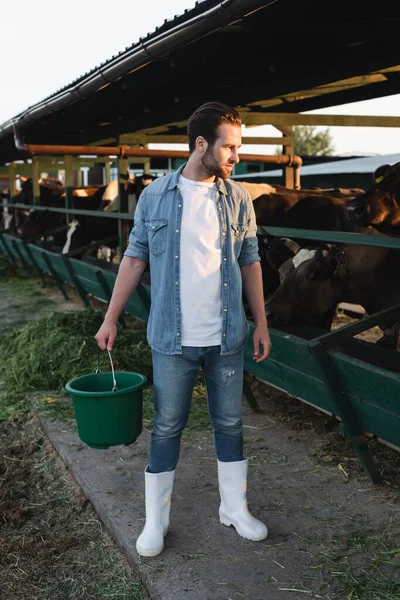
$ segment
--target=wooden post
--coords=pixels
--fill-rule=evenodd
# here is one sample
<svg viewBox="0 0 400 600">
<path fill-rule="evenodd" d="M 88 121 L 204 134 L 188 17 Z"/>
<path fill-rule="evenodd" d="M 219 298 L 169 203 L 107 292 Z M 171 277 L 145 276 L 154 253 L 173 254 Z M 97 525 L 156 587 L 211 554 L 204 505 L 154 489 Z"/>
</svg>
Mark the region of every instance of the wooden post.
<svg viewBox="0 0 400 600">
<path fill-rule="evenodd" d="M 16 172 L 14 163 L 10 163 L 9 168 L 9 177 L 10 197 L 10 203 L 12 203 L 15 201 L 16 183 L 15 178 Z"/>
<path fill-rule="evenodd" d="M 104 177 L 105 179 L 104 184 L 108 185 L 110 183 L 111 175 L 111 164 L 109 159 L 106 159 L 104 170 Z"/>
<path fill-rule="evenodd" d="M 77 173 L 77 187 L 83 187 L 83 172 L 81 168 L 78 168 Z"/>
<path fill-rule="evenodd" d="M 145 157 L 143 162 L 144 166 L 144 173 L 146 174 L 150 174 L 151 164 L 151 160 L 149 157 Z"/>
<path fill-rule="evenodd" d="M 65 190 L 66 194 L 65 201 L 65 206 L 68 210 L 72 208 L 73 190 L 73 172 L 72 155 L 64 155 L 65 177 Z M 66 217 L 67 225 L 70 221 L 70 215 L 67 214 Z"/>
<path fill-rule="evenodd" d="M 129 162 L 128 159 L 117 159 L 119 179 L 118 193 L 118 212 L 128 213 L 128 196 L 124 188 L 127 183 L 127 179 Z M 119 245 L 119 249 L 118 247 L 120 261 L 121 261 L 128 244 L 128 240 L 130 231 L 130 225 L 129 221 L 118 219 Z"/>
<path fill-rule="evenodd" d="M 280 126 L 279 129 L 283 134 L 284 137 L 290 138 L 290 143 L 283 146 L 283 154 L 294 155 L 294 134 L 292 126 Z M 284 166 L 284 186 L 293 189 L 298 189 L 300 186 L 299 180 L 297 183 L 298 187 L 296 188 L 295 173 L 295 167 Z"/>
<path fill-rule="evenodd" d="M 32 162 L 32 175 L 33 197 L 33 205 L 40 205 L 40 184 L 39 186 L 40 170 L 39 157 L 34 155 Z"/>
</svg>

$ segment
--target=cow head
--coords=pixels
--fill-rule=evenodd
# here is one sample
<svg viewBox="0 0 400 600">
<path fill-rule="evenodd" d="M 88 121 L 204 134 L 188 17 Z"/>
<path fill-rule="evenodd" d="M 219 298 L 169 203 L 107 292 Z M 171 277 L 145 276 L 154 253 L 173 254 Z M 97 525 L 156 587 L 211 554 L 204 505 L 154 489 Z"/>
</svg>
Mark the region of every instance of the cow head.
<svg viewBox="0 0 400 600">
<path fill-rule="evenodd" d="M 297 323 L 306 323 L 323 326 L 329 326 L 337 304 L 346 287 L 348 276 L 348 267 L 343 251 L 335 245 L 326 244 L 317 248 L 301 248 L 295 244 L 292 248 L 292 256 L 283 262 L 280 261 L 277 255 L 271 255 L 271 263 L 278 267 L 280 279 L 280 286 L 266 304 L 266 311 L 269 323 L 274 326 L 286 325 Z M 291 250 L 286 241 L 286 249 Z"/>
<path fill-rule="evenodd" d="M 369 225 L 378 226 L 383 224 L 397 227 L 396 226 L 400 225 L 400 209 L 396 200 L 396 195 L 399 191 L 400 185 L 400 163 L 397 163 L 393 166 L 383 165 L 376 170 L 374 174 L 376 185 L 365 193 L 358 196 L 352 201 L 347 204 L 347 211 L 349 220 L 352 226 L 364 227 L 368 227 Z"/>
</svg>

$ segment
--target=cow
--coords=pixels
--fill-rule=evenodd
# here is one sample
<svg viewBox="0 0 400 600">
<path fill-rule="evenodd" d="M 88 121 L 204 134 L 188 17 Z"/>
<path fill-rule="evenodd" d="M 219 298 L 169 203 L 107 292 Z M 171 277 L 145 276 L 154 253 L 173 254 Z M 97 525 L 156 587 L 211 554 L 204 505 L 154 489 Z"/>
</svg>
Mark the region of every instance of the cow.
<svg viewBox="0 0 400 600">
<path fill-rule="evenodd" d="M 80 216 L 74 218 L 67 233 L 62 249 L 62 254 L 72 254 L 77 258 L 81 258 L 85 252 L 84 248 L 93 242 L 100 241 L 106 238 L 113 237 L 114 241 L 108 242 L 107 247 L 102 249 L 103 255 L 107 261 L 111 260 L 116 251 L 119 239 L 118 233 L 118 221 L 115 219 L 111 219 L 95 216 L 90 217 L 80 218 Z M 128 204 L 128 211 L 133 218 L 138 198 L 142 190 L 153 181 L 154 177 L 145 173 L 142 177 L 128 178 L 127 182 L 124 186 L 123 193 L 125 193 Z M 104 192 L 102 201 L 99 210 L 106 212 L 116 212 L 118 209 L 118 196 L 119 188 L 117 180 L 109 184 Z M 82 253 L 76 252 L 82 247 Z"/>
<path fill-rule="evenodd" d="M 11 227 L 14 220 L 14 213 L 13 209 L 6 206 L 5 205 L 9 203 L 9 190 L 3 188 L 0 192 L 0 199 L 2 207 L 1 216 L 0 229 L 6 230 L 10 230 Z"/>
<path fill-rule="evenodd" d="M 364 194 L 358 196 L 352 201 L 347 204 L 347 210 L 349 221 L 353 226 L 366 227 L 371 225 L 383 233 L 399 235 L 400 231 L 400 208 L 396 196 L 400 199 L 400 163 L 397 163 L 388 169 L 388 165 L 383 165 L 374 173 L 375 181 L 375 185 Z"/>
<path fill-rule="evenodd" d="M 264 183 L 259 184 L 242 181 L 238 182 L 249 192 L 252 202 L 261 196 L 266 195 L 276 194 L 281 196 L 288 210 L 299 200 L 307 196 L 316 195 L 314 196 L 325 195 L 336 197 L 354 197 L 365 192 L 365 190 L 358 188 L 321 188 L 305 189 L 307 188 L 294 189 L 288 188 L 284 186 L 276 184 L 272 185 Z"/>
<path fill-rule="evenodd" d="M 280 185 L 256 184 L 241 182 L 242 186 L 248 191 L 253 203 L 257 224 L 261 226 L 269 225 L 274 226 L 298 227 L 307 229 L 314 228 L 305 218 L 302 225 L 294 225 L 299 215 L 303 215 L 308 210 L 320 208 L 319 214 L 329 215 L 326 206 L 333 205 L 336 207 L 330 211 L 336 214 L 336 222 L 334 227 L 326 227 L 318 226 L 319 229 L 330 229 L 344 228 L 348 221 L 345 209 L 339 207 L 355 198 L 359 194 L 363 194 L 364 190 L 357 188 L 302 189 L 296 190 L 290 189 Z M 332 217 L 326 216 L 327 224 Z M 301 203 L 297 211 L 296 206 Z"/>
<path fill-rule="evenodd" d="M 285 238 L 275 242 L 276 248 L 271 247 L 267 258 L 274 269 L 278 270 L 280 278 L 280 285 L 266 303 L 266 312 L 269 324 L 274 327 L 288 326 L 292 324 L 306 323 L 330 330 L 338 303 L 345 302 L 362 305 L 369 315 L 400 303 L 400 280 L 392 275 L 398 271 L 400 264 L 400 250 L 350 244 L 325 244 L 321 246 L 303 248 L 291 241 L 289 246 Z M 387 237 L 372 227 L 357 230 L 367 235 Z M 282 245 L 286 246 L 286 253 L 281 253 Z M 383 329 L 391 328 L 393 324 L 388 323 Z M 387 335 L 380 344 L 387 344 Z M 292 256 L 287 258 L 288 250 L 292 251 Z"/>
</svg>

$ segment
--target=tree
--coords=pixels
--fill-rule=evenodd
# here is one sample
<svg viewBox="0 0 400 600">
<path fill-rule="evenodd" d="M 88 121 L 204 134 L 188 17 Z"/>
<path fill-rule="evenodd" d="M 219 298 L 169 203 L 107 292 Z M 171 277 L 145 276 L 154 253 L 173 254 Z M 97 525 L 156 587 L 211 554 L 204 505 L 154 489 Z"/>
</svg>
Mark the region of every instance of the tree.
<svg viewBox="0 0 400 600">
<path fill-rule="evenodd" d="M 296 155 L 319 156 L 329 156 L 333 154 L 335 149 L 333 143 L 333 139 L 328 128 L 322 131 L 315 131 L 318 129 L 313 126 L 298 126 L 294 128 L 294 152 Z"/>
</svg>

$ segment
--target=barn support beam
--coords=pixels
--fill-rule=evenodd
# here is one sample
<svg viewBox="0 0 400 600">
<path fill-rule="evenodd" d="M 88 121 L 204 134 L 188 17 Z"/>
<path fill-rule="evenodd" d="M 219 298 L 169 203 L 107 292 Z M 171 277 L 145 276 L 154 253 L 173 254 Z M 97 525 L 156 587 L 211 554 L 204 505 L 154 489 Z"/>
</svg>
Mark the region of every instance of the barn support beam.
<svg viewBox="0 0 400 600">
<path fill-rule="evenodd" d="M 132 134 L 122 134 L 119 139 L 121 144 L 137 145 L 158 144 L 188 144 L 188 139 L 186 134 L 167 134 L 151 135 L 130 133 Z M 284 145 L 290 142 L 291 138 L 279 137 L 265 137 L 243 136 L 242 139 L 242 144 L 271 145 Z"/>
<path fill-rule="evenodd" d="M 128 213 L 128 195 L 124 189 L 128 181 L 128 172 L 129 162 L 127 158 L 119 158 L 118 161 L 119 184 L 118 189 L 118 213 Z M 131 223 L 128 221 L 118 219 L 118 234 L 119 243 L 118 247 L 119 259 L 121 261 L 128 244 L 128 240 L 131 227 Z"/>
<path fill-rule="evenodd" d="M 111 179 L 111 164 L 109 160 L 107 160 L 105 161 L 104 170 L 104 184 L 107 185 L 110 183 Z"/>
<path fill-rule="evenodd" d="M 244 124 L 248 126 L 266 125 L 281 126 L 332 126 L 359 127 L 400 127 L 400 117 L 390 116 L 392 117 L 351 115 L 334 115 L 287 113 L 283 113 L 239 111 L 241 117 Z"/>
<path fill-rule="evenodd" d="M 73 172 L 72 155 L 64 155 L 65 181 L 65 209 L 72 209 L 73 195 Z M 67 214 L 67 223 L 69 222 L 69 218 Z"/>
<path fill-rule="evenodd" d="M 16 183 L 15 177 L 16 175 L 15 163 L 10 163 L 9 168 L 9 199 L 11 204 L 15 201 Z"/>
<path fill-rule="evenodd" d="M 39 157 L 35 156 L 32 161 L 32 180 L 33 198 L 33 202 L 35 206 L 40 205 L 40 188 L 39 184 L 40 172 L 40 162 Z"/>
<path fill-rule="evenodd" d="M 286 165 L 283 170 L 284 174 L 284 184 L 287 188 L 294 189 L 300 189 L 300 176 L 299 169 L 296 169 L 291 166 Z M 288 155 L 294 155 L 294 136 L 293 127 L 289 126 L 281 126 L 276 128 L 283 133 L 283 135 L 288 141 L 283 147 L 283 154 Z"/>
</svg>

